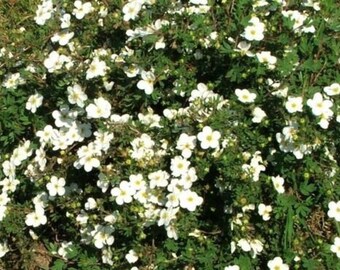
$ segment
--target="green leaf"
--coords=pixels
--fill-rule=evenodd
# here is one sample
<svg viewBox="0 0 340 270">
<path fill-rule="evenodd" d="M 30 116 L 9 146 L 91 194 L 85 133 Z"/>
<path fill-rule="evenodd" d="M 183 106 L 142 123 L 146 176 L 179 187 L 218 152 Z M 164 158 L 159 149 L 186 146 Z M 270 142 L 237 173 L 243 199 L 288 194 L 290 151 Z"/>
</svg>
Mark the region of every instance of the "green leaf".
<svg viewBox="0 0 340 270">
<path fill-rule="evenodd" d="M 252 269 L 252 266 L 250 258 L 246 256 L 240 256 L 239 258 L 235 260 L 235 264 L 239 265 L 239 266 L 241 270 L 245 270 Z"/>
<path fill-rule="evenodd" d="M 303 195 L 307 196 L 311 193 L 316 190 L 316 188 L 315 184 L 308 184 L 308 182 L 305 182 L 301 183 L 300 187 L 300 191 Z"/>
<path fill-rule="evenodd" d="M 51 269 L 52 270 L 61 270 L 66 269 L 66 265 L 64 261 L 60 259 L 57 259 Z"/>
<path fill-rule="evenodd" d="M 307 259 L 305 258 L 301 261 L 303 261 L 303 267 L 308 270 L 314 270 L 325 269 L 319 264 L 321 263 L 317 261 L 312 259 Z"/>
<path fill-rule="evenodd" d="M 308 216 L 308 215 L 311 211 L 309 207 L 305 206 L 304 204 L 300 204 L 296 209 L 296 214 L 300 216 L 300 217 L 304 217 Z"/>
<path fill-rule="evenodd" d="M 77 255 L 78 257 L 78 253 L 79 253 L 77 249 L 74 247 L 70 247 L 66 249 L 67 254 L 67 258 L 70 259 L 72 259 L 76 257 Z"/>
<path fill-rule="evenodd" d="M 293 211 L 292 207 L 289 207 L 287 214 L 285 228 L 284 227 L 284 232 L 283 245 L 285 249 L 290 248 L 291 248 L 294 231 L 293 224 Z"/>
<path fill-rule="evenodd" d="M 171 239 L 167 239 L 165 243 L 165 246 L 168 250 L 172 252 L 176 252 L 178 250 L 178 246 L 176 242 Z"/>
</svg>

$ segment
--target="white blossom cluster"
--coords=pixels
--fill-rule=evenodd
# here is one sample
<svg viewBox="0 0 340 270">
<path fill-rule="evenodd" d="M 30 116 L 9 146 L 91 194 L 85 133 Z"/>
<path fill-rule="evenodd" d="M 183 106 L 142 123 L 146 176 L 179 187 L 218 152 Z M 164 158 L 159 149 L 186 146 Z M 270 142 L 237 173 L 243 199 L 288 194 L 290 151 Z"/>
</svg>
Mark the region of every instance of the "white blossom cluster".
<svg viewBox="0 0 340 270">
<path fill-rule="evenodd" d="M 286 84 L 268 78 L 262 89 L 243 86 L 229 90 L 230 96 L 215 92 L 209 83 L 198 82 L 190 91 L 184 91 L 183 82 L 176 80 L 169 91 L 180 99 L 185 100 L 186 106 L 178 108 L 168 107 L 161 112 L 149 105 L 136 114 L 122 114 L 109 94 L 116 91 L 116 80 L 111 78 L 112 67 L 121 68 L 123 76 L 134 84 L 134 90 L 147 99 L 157 98 L 160 78 L 167 77 L 170 73 L 168 67 L 144 66 L 139 63 L 133 63 L 136 53 L 130 46 L 132 42 L 142 42 L 153 36 L 158 36 L 148 50 L 160 51 L 171 46 L 164 29 L 176 27 L 176 22 L 171 19 L 157 19 L 145 26 L 132 28 L 156 2 L 152 0 L 126 0 L 121 8 L 122 20 L 126 23 L 124 48 L 116 52 L 106 47 L 95 48 L 86 56 L 78 54 L 83 45 L 79 41 L 79 32 L 73 30 L 75 25 L 91 16 L 98 16 L 98 26 L 102 26 L 109 10 L 98 1 L 73 1 L 72 12 L 60 11 L 53 0 L 42 0 L 37 7 L 34 20 L 37 25 L 43 26 L 56 17 L 60 28 L 48 38 L 49 46 L 42 53 L 40 67 L 45 73 L 40 79 L 45 82 L 47 77 L 70 72 L 82 74 L 82 79 L 77 78 L 64 86 L 65 101 L 61 104 L 49 104 L 45 97 L 46 93 L 35 93 L 29 96 L 25 106 L 29 113 L 38 114 L 41 109 L 51 109 L 51 122 L 35 132 L 36 141 L 24 140 L 2 163 L 4 178 L 0 182 L 0 223 L 6 216 L 13 196 L 20 184 L 27 180 L 33 182 L 39 191 L 34 194 L 30 210 L 25 213 L 25 224 L 33 229 L 48 224 L 53 203 L 85 192 L 64 174 L 54 169 L 71 165 L 75 169 L 93 174 L 97 173 L 95 185 L 118 211 L 103 211 L 102 199 L 89 195 L 77 214 L 66 213 L 67 217 L 75 219 L 82 243 L 93 246 L 101 251 L 103 263 L 113 265 L 116 226 L 122 217 L 123 210 L 129 206 L 138 208 L 138 217 L 143 227 L 154 225 L 165 228 L 168 238 L 178 239 L 177 222 L 180 216 L 200 210 L 206 198 L 197 187 L 200 182 L 199 172 L 204 169 L 198 167 L 196 161 L 203 156 L 215 162 L 229 147 L 240 142 L 233 132 L 224 130 L 242 126 L 237 120 L 225 122 L 226 128 L 219 130 L 211 120 L 220 111 L 232 114 L 232 106 L 239 106 L 249 113 L 249 124 L 262 127 L 271 116 L 260 103 L 261 91 L 269 90 L 267 94 L 280 100 L 285 120 L 284 125 L 274 132 L 273 137 L 277 146 L 266 159 L 261 149 L 245 150 L 240 154 L 240 181 L 249 181 L 249 185 L 261 183 L 269 165 L 275 152 L 290 153 L 299 161 L 320 147 L 319 141 L 304 141 L 301 135 L 303 123 L 298 121 L 299 115 L 310 114 L 320 130 L 327 130 L 332 120 L 340 123 L 340 117 L 336 99 L 340 94 L 340 85 L 335 81 L 310 94 L 296 93 Z M 254 13 L 238 37 L 225 37 L 237 57 L 246 56 L 268 72 L 276 72 L 280 63 L 294 48 L 286 48 L 282 56 L 267 49 L 256 49 L 269 32 L 270 24 L 266 18 L 272 10 L 263 16 L 255 15 L 258 9 L 268 6 L 270 1 L 258 0 L 253 3 Z M 232 215 L 231 230 L 249 228 L 249 213 L 254 213 L 262 221 L 270 223 L 275 212 L 275 203 L 261 201 L 256 204 L 244 204 L 240 213 L 233 209 L 229 210 Z M 317 32 L 308 13 L 288 9 L 286 1 L 275 0 L 281 7 L 280 16 L 292 23 L 292 34 L 299 36 Z M 248 234 L 244 231 L 244 235 L 233 236 L 231 243 L 231 252 L 246 252 L 254 259 L 264 251 L 266 242 L 259 234 Z M 191 0 L 186 4 L 174 1 L 172 10 L 167 11 L 165 15 L 176 15 L 194 16 L 207 13 L 211 10 L 210 0 Z M 268 175 L 269 185 L 277 197 L 287 194 L 288 179 L 283 175 Z M 1 85 L 5 88 L 14 90 L 26 84 L 23 74 L 7 72 Z M 203 49 L 214 48 L 220 41 L 219 31 L 213 31 L 198 40 Z M 340 222 L 340 201 L 329 201 L 327 216 L 336 222 Z M 278 256 L 267 262 L 268 268 L 274 270 L 286 270 L 290 267 Z M 61 242 L 56 254 L 65 260 L 74 243 L 68 240 Z M 138 169 L 140 171 L 115 171 L 113 161 L 122 157 L 121 163 Z M 162 129 L 168 125 L 179 130 L 172 139 L 162 137 Z M 139 261 L 139 254 L 132 249 L 124 257 L 130 265 Z M 320 10 L 320 2 L 307 0 L 301 5 L 316 12 Z M 340 238 L 336 236 L 330 250 L 340 258 Z M 204 57 L 201 50 L 182 50 L 183 55 L 192 54 L 197 61 Z M 9 251 L 7 242 L 0 242 L 0 259 Z M 35 74 L 37 66 L 26 66 L 25 71 Z M 229 265 L 224 270 L 239 270 L 239 265 Z M 125 131 L 129 136 L 127 142 L 120 142 Z M 0 57 L 10 55 L 5 49 L 1 49 Z M 298 61 L 293 64 L 292 72 L 302 64 Z M 328 159 L 336 163 L 331 153 L 327 150 Z M 96 91 L 87 87 L 88 82 L 97 87 Z M 195 25 L 188 25 L 188 31 L 195 31 Z M 24 177 L 18 174 L 24 170 Z"/>
</svg>

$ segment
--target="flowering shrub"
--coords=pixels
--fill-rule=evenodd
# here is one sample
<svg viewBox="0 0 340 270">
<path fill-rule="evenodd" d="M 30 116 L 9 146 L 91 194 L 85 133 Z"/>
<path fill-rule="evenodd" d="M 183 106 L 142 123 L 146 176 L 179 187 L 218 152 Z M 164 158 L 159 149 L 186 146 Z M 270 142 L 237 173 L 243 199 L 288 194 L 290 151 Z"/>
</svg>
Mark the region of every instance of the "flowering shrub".
<svg viewBox="0 0 340 270">
<path fill-rule="evenodd" d="M 92 1 L 23 0 L 6 2 L 0 6 L 0 84 L 0 144 L 1 148 L 0 197 L 0 266 L 6 269 L 269 269 L 339 269 L 340 247 L 339 155 L 340 141 L 339 9 L 336 1 L 194 0 L 184 1 L 118 0 Z"/>
</svg>

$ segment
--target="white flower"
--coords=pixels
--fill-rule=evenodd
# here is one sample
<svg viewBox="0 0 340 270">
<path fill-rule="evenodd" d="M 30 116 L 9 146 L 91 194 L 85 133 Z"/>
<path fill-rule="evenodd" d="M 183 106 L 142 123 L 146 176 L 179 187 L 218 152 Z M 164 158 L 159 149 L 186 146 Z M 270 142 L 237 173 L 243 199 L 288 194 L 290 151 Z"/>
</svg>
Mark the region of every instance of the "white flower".
<svg viewBox="0 0 340 270">
<path fill-rule="evenodd" d="M 108 245 L 108 246 L 112 245 L 114 241 L 114 237 L 110 234 L 112 234 L 114 230 L 111 226 L 108 226 L 96 225 L 94 230 L 90 232 L 93 237 L 94 244 L 96 248 L 101 249 L 105 246 L 103 245 Z"/>
<path fill-rule="evenodd" d="M 249 21 L 251 25 L 250 25 L 246 27 L 244 33 L 241 35 L 245 38 L 250 41 L 257 40 L 255 41 L 259 41 L 263 39 L 264 38 L 264 34 L 265 26 L 257 17 L 252 17 L 250 21 Z"/>
<path fill-rule="evenodd" d="M 65 259 L 67 259 L 68 252 L 69 252 L 73 243 L 71 242 L 63 242 L 62 241 L 61 246 L 58 250 L 58 255 L 59 255 Z"/>
<path fill-rule="evenodd" d="M 153 147 L 155 143 L 148 134 L 143 133 L 140 137 L 134 139 L 131 143 L 131 145 L 133 148 L 130 152 L 132 158 L 137 160 L 148 159 L 146 160 L 151 159 L 154 155 Z"/>
<path fill-rule="evenodd" d="M 228 266 L 223 269 L 225 270 L 240 270 L 239 266 L 235 265 L 230 265 L 232 266 Z"/>
<path fill-rule="evenodd" d="M 251 160 L 250 165 L 248 164 L 244 164 L 243 163 L 242 168 L 248 175 L 248 176 L 252 177 L 253 181 L 256 182 L 259 180 L 259 176 L 261 172 L 266 170 L 266 168 L 263 164 L 263 162 L 260 151 L 256 151 L 253 156 Z"/>
<path fill-rule="evenodd" d="M 148 175 L 148 179 L 150 180 L 150 184 L 149 184 L 151 189 L 155 188 L 156 187 L 166 187 L 168 184 L 168 180 L 170 177 L 170 176 L 167 172 L 162 170 L 158 170 L 158 171 L 153 172 Z"/>
<path fill-rule="evenodd" d="M 9 249 L 6 242 L 2 243 L 0 243 L 0 258 L 5 256 L 5 255 L 9 250 Z"/>
<path fill-rule="evenodd" d="M 205 126 L 202 131 L 198 133 L 197 138 L 201 143 L 201 145 L 200 143 L 202 149 L 214 148 L 218 148 L 219 146 L 219 140 L 221 137 L 221 135 L 219 131 L 213 131 L 210 126 Z"/>
<path fill-rule="evenodd" d="M 167 190 L 177 196 L 183 189 L 180 185 L 180 180 L 176 178 L 172 178 L 169 185 L 167 186 Z M 170 197 L 172 197 L 169 199 L 173 200 L 171 199 L 176 199 L 176 197 L 171 195 Z M 170 195 L 169 193 L 168 196 Z M 166 206 L 169 207 L 171 206 Z M 174 205 L 173 207 L 175 207 Z"/>
<path fill-rule="evenodd" d="M 186 173 L 182 175 L 178 183 L 179 185 L 183 186 L 184 189 L 188 189 L 191 188 L 193 182 L 194 182 L 198 179 L 195 168 L 191 167 Z"/>
<path fill-rule="evenodd" d="M 275 67 L 276 61 L 277 63 L 277 58 L 274 56 L 272 56 L 270 51 L 263 51 L 259 53 L 256 53 L 256 56 L 260 63 L 263 63 L 267 65 L 269 69 L 274 69 Z"/>
<path fill-rule="evenodd" d="M 251 46 L 251 44 L 244 41 L 242 41 L 238 43 L 237 48 L 238 49 L 234 49 L 234 51 L 239 52 L 243 57 L 243 55 L 247 55 L 248 57 L 252 57 L 255 55 L 250 51 L 249 50 Z"/>
<path fill-rule="evenodd" d="M 33 154 L 32 150 L 30 147 L 30 141 L 25 141 L 24 145 L 22 145 L 13 150 L 13 151 L 10 162 L 12 162 L 15 166 L 19 166 L 22 162 L 30 156 Z"/>
<path fill-rule="evenodd" d="M 79 84 L 75 84 L 75 85 L 67 87 L 68 96 L 68 100 L 70 103 L 71 104 L 76 104 L 80 107 L 84 107 L 84 101 L 86 101 L 88 97 L 87 96 L 83 91 L 80 85 Z"/>
<path fill-rule="evenodd" d="M 262 7 L 268 5 L 268 2 L 265 0 L 255 0 L 255 4 L 254 2 L 253 7 L 254 11 L 257 7 Z"/>
<path fill-rule="evenodd" d="M 302 97 L 296 97 L 288 96 L 288 100 L 285 104 L 285 107 L 289 113 L 300 112 L 304 111 L 303 110 L 303 101 Z"/>
<path fill-rule="evenodd" d="M 271 93 L 273 96 L 282 97 L 287 97 L 288 93 L 288 87 L 283 87 L 285 88 L 279 88 L 278 90 L 274 91 Z"/>
<path fill-rule="evenodd" d="M 99 16 L 103 18 L 107 16 L 108 14 L 108 10 L 105 6 L 101 6 L 99 11 L 98 14 L 101 15 Z"/>
<path fill-rule="evenodd" d="M 305 14 L 300 13 L 298 10 L 287 10 L 289 11 L 283 10 L 282 13 L 283 16 L 291 19 L 294 23 L 293 28 L 295 30 L 293 31 L 298 33 L 302 31 L 301 28 L 301 27 L 306 19 L 307 19 L 307 15 Z"/>
<path fill-rule="evenodd" d="M 167 200 L 167 202 L 165 206 L 169 208 L 171 208 L 178 207 L 179 203 L 179 193 L 177 192 L 173 193 L 170 193 L 166 196 Z"/>
<path fill-rule="evenodd" d="M 35 94 L 30 96 L 27 102 L 26 103 L 26 109 L 32 111 L 30 112 L 35 113 L 38 107 L 42 106 L 43 96 L 37 93 Z"/>
<path fill-rule="evenodd" d="M 57 70 L 61 69 L 64 63 L 68 63 L 66 65 L 67 70 L 68 69 L 73 66 L 72 60 L 68 57 L 64 55 L 60 55 L 57 51 L 52 51 L 49 55 L 44 61 L 44 65 L 48 70 L 48 72 L 52 73 Z"/>
<path fill-rule="evenodd" d="M 151 195 L 151 190 L 145 186 L 141 189 L 136 191 L 136 192 L 133 197 L 140 203 L 144 205 L 146 205 L 147 204 L 149 199 Z"/>
<path fill-rule="evenodd" d="M 67 13 L 66 13 L 61 17 L 60 18 L 61 24 L 61 28 L 64 29 L 70 27 L 71 22 L 70 24 L 71 15 Z"/>
<path fill-rule="evenodd" d="M 193 211 L 195 211 L 197 206 L 201 205 L 203 202 L 203 198 L 197 195 L 197 193 L 189 190 L 185 190 L 180 193 L 179 198 L 180 203 L 180 207 L 188 210 L 192 212 Z"/>
<path fill-rule="evenodd" d="M 90 118 L 107 118 L 110 116 L 111 112 L 111 105 L 108 101 L 101 97 L 97 98 L 99 99 L 94 99 L 94 104 L 90 104 L 86 107 L 87 117 Z"/>
<path fill-rule="evenodd" d="M 284 179 L 282 177 L 278 176 L 274 177 L 271 177 L 273 185 L 274 185 L 274 187 L 278 193 L 283 193 L 285 192 L 284 183 Z"/>
<path fill-rule="evenodd" d="M 93 168 L 97 168 L 100 167 L 100 162 L 98 158 L 94 156 L 90 155 L 88 155 L 83 157 L 79 160 L 79 164 L 84 166 L 84 170 L 87 172 L 93 171 L 92 170 Z"/>
<path fill-rule="evenodd" d="M 182 133 L 179 138 L 177 142 L 176 149 L 177 149 L 182 151 L 182 156 L 185 158 L 190 158 L 192 153 L 192 151 L 195 147 L 196 136 L 190 136 L 185 133 Z"/>
<path fill-rule="evenodd" d="M 246 212 L 255 210 L 255 204 L 249 204 L 242 207 L 242 212 L 245 213 Z"/>
<path fill-rule="evenodd" d="M 115 123 L 122 124 L 126 123 L 130 120 L 131 116 L 127 114 L 121 115 L 116 114 L 112 114 L 110 118 L 111 121 Z"/>
<path fill-rule="evenodd" d="M 5 175 L 11 178 L 15 178 L 15 169 L 16 171 L 15 165 L 14 163 L 9 161 L 10 160 L 5 160 L 2 164 L 2 170 Z"/>
<path fill-rule="evenodd" d="M 26 217 L 25 222 L 27 226 L 30 226 L 37 227 L 41 225 L 43 225 L 47 223 L 47 219 L 45 215 L 44 209 L 41 207 L 36 207 L 34 212 L 27 214 Z"/>
<path fill-rule="evenodd" d="M 156 50 L 163 49 L 164 49 L 166 45 L 164 41 L 164 37 L 161 37 L 155 44 L 155 48 Z"/>
<path fill-rule="evenodd" d="M 18 72 L 13 74 L 11 73 L 7 74 L 3 83 L 1 84 L 6 88 L 13 88 L 13 89 L 17 88 L 18 85 L 21 85 L 25 83 L 25 81 L 21 76 Z"/>
<path fill-rule="evenodd" d="M 98 152 L 101 151 L 107 152 L 110 146 L 110 142 L 111 142 L 114 136 L 113 133 L 100 131 L 93 132 L 96 137 L 96 140 L 94 141 L 94 145 Z"/>
<path fill-rule="evenodd" d="M 128 76 L 126 77 L 132 78 L 137 76 L 140 72 L 140 68 L 135 64 L 132 64 L 128 67 L 124 67 L 124 73 Z"/>
<path fill-rule="evenodd" d="M 173 225 L 170 225 L 166 227 L 167 235 L 170 238 L 172 238 L 176 240 L 178 239 L 178 235 L 176 229 Z"/>
<path fill-rule="evenodd" d="M 85 145 L 79 148 L 77 152 L 77 154 L 79 158 L 79 160 L 75 162 L 74 166 L 79 169 L 82 165 L 87 172 L 91 171 L 93 167 L 97 167 L 96 168 L 100 166 L 100 162 L 95 156 L 101 155 L 101 152 L 98 150 L 93 142 L 92 142 L 87 145 L 88 146 Z"/>
<path fill-rule="evenodd" d="M 248 252 L 252 249 L 251 248 L 249 241 L 243 238 L 241 239 L 237 242 L 237 246 L 241 247 L 241 248 L 243 251 Z"/>
<path fill-rule="evenodd" d="M 197 85 L 197 89 L 192 90 L 191 95 L 189 99 L 190 102 L 193 102 L 197 100 L 198 99 L 203 100 L 207 100 L 215 95 L 214 94 L 211 90 L 209 90 L 207 85 L 203 83 L 198 83 Z M 175 86 L 177 86 L 176 84 Z"/>
<path fill-rule="evenodd" d="M 171 159 L 171 164 L 170 168 L 173 176 L 177 177 L 182 175 L 187 172 L 190 165 L 190 162 L 182 157 L 180 156 L 175 156 L 175 157 Z"/>
<path fill-rule="evenodd" d="M 207 5 L 208 3 L 208 1 L 206 0 L 189 0 L 190 3 L 197 5 Z"/>
<path fill-rule="evenodd" d="M 44 0 L 39 6 L 38 4 L 38 8 L 36 11 L 36 15 L 34 18 L 35 22 L 39 25 L 44 25 L 47 20 L 51 18 L 53 11 L 53 2 L 50 0 Z"/>
<path fill-rule="evenodd" d="M 31 72 L 32 73 L 36 73 L 37 72 L 36 68 L 33 64 L 29 64 L 25 69 L 27 71 Z"/>
<path fill-rule="evenodd" d="M 87 201 L 84 206 L 85 210 L 92 210 L 97 208 L 97 203 L 95 199 L 91 197 L 87 199 Z"/>
<path fill-rule="evenodd" d="M 270 214 L 272 211 L 272 207 L 269 205 L 265 205 L 261 203 L 258 207 L 258 211 L 259 215 L 261 215 L 264 221 L 266 221 L 270 219 Z"/>
<path fill-rule="evenodd" d="M 163 226 L 161 225 L 168 226 L 172 220 L 176 218 L 176 215 L 179 210 L 179 209 L 177 206 L 176 208 L 170 207 L 171 208 L 163 209 L 161 210 L 159 214 L 159 219 L 157 223 L 158 226 Z"/>
<path fill-rule="evenodd" d="M 86 78 L 87 80 L 91 79 L 95 77 L 101 76 L 105 76 L 106 72 L 108 68 L 105 62 L 106 61 L 101 61 L 98 57 L 94 57 L 87 71 L 86 72 Z"/>
<path fill-rule="evenodd" d="M 124 5 L 122 11 L 124 14 L 123 20 L 125 21 L 134 20 L 137 18 L 138 14 L 140 11 L 142 7 L 142 4 L 138 1 L 131 1 Z"/>
<path fill-rule="evenodd" d="M 307 104 L 311 109 L 312 107 L 312 112 L 315 116 L 319 116 L 324 113 L 328 113 L 333 105 L 333 102 L 330 100 L 324 100 L 322 94 L 319 92 L 318 92 L 314 94 L 313 99 L 309 99 L 307 100 Z"/>
<path fill-rule="evenodd" d="M 124 203 L 128 203 L 132 202 L 132 197 L 135 193 L 136 191 L 132 188 L 130 183 L 126 181 L 122 181 L 119 186 L 119 187 L 120 188 L 116 187 L 111 190 L 111 194 L 113 197 L 117 197 L 115 199 L 117 204 L 119 205 L 123 205 Z"/>
<path fill-rule="evenodd" d="M 0 206 L 5 206 L 10 200 L 10 198 L 9 198 L 7 193 L 3 191 L 2 192 L 0 195 Z"/>
<path fill-rule="evenodd" d="M 329 110 L 325 112 L 320 115 L 320 121 L 319 119 L 318 125 L 324 129 L 327 129 L 329 125 L 329 121 L 332 117 L 334 113 L 332 112 L 334 111 Z"/>
<path fill-rule="evenodd" d="M 253 111 L 252 112 L 253 117 L 252 120 L 253 123 L 260 123 L 263 119 L 263 118 L 267 116 L 265 112 L 259 107 L 255 107 Z"/>
<path fill-rule="evenodd" d="M 5 206 L 0 206 L 0 221 L 2 221 L 6 215 L 6 211 L 7 207 Z"/>
<path fill-rule="evenodd" d="M 34 200 L 32 200 L 35 206 L 35 208 L 43 208 L 47 206 L 48 204 L 49 199 L 50 199 L 48 194 L 46 192 L 42 192 L 38 194 L 32 199 Z"/>
<path fill-rule="evenodd" d="M 237 89 L 236 88 L 235 93 L 237 96 L 239 101 L 243 103 L 252 103 L 256 99 L 256 95 L 255 93 L 251 93 L 249 90 L 245 89 L 241 90 L 242 89 Z"/>
<path fill-rule="evenodd" d="M 258 253 L 262 252 L 263 248 L 263 246 L 262 242 L 256 239 L 252 239 L 254 240 L 250 240 L 249 243 L 253 253 L 252 256 L 252 258 L 255 258 L 256 257 Z"/>
<path fill-rule="evenodd" d="M 113 214 L 111 214 L 106 216 L 105 215 L 104 221 L 110 223 L 110 224 L 114 224 L 117 220 L 117 215 Z"/>
<path fill-rule="evenodd" d="M 308 33 L 315 33 L 316 30 L 314 26 L 312 25 L 307 27 L 305 26 L 303 27 L 301 31 L 301 32 Z"/>
<path fill-rule="evenodd" d="M 272 260 L 268 261 L 267 266 L 268 266 L 270 270 L 289 270 L 289 266 L 288 265 L 283 263 L 283 261 L 280 257 L 276 257 Z"/>
<path fill-rule="evenodd" d="M 330 203 L 329 201 L 328 207 L 329 209 L 327 213 L 330 218 L 334 218 L 337 222 L 340 222 L 340 201 L 336 202 L 332 201 Z"/>
<path fill-rule="evenodd" d="M 105 264 L 109 264 L 107 265 L 113 266 L 114 263 L 113 258 L 113 254 L 112 249 L 108 248 L 103 248 L 102 251 L 102 258 L 101 256 L 102 262 Z M 134 269 L 130 269 L 133 270 L 138 270 L 138 268 Z"/>
<path fill-rule="evenodd" d="M 79 223 L 83 225 L 87 224 L 89 217 L 87 213 L 83 210 L 81 210 L 80 214 L 77 215 L 76 220 Z"/>
<path fill-rule="evenodd" d="M 113 87 L 114 83 L 113 81 L 109 82 L 108 81 L 104 81 L 104 87 L 106 91 L 111 91 Z"/>
<path fill-rule="evenodd" d="M 308 7 L 312 7 L 315 11 L 319 11 L 320 9 L 320 3 L 318 1 L 314 0 L 304 0 L 304 1 L 303 5 Z"/>
<path fill-rule="evenodd" d="M 74 32 L 69 32 L 71 33 L 60 33 L 62 34 L 56 33 L 53 37 L 52 35 L 51 41 L 54 43 L 58 42 L 60 46 L 64 46 L 68 44 L 71 39 L 73 38 L 74 34 Z"/>
<path fill-rule="evenodd" d="M 72 125 L 77 116 L 77 112 L 73 111 L 70 111 L 68 105 L 63 105 L 60 107 L 60 111 L 56 110 L 52 112 L 52 116 L 55 120 L 55 125 L 58 127 L 63 127 L 70 128 Z M 58 133 L 59 136 L 59 134 L 62 135 L 58 130 L 55 130 L 54 134 L 56 138 Z"/>
<path fill-rule="evenodd" d="M 132 264 L 138 261 L 138 254 L 132 249 L 128 251 L 130 252 L 129 253 L 125 255 L 126 260 L 131 264 Z"/>
<path fill-rule="evenodd" d="M 50 196 L 56 196 L 57 194 L 60 196 L 64 195 L 65 193 L 65 179 L 63 178 L 57 178 L 56 176 L 52 176 L 49 183 L 48 182 L 46 186 L 47 188 Z"/>
<path fill-rule="evenodd" d="M 83 18 L 84 18 L 84 16 L 92 11 L 93 9 L 91 2 L 87 2 L 83 4 L 81 1 L 78 0 L 74 2 L 75 9 L 74 7 L 72 14 L 79 20 Z"/>
<path fill-rule="evenodd" d="M 329 97 L 330 96 L 339 95 L 340 93 L 340 84 L 338 83 L 333 83 L 332 85 L 324 87 L 324 89 L 323 89 Z"/>
<path fill-rule="evenodd" d="M 165 117 L 169 120 L 171 120 L 175 118 L 177 114 L 177 110 L 173 109 L 164 109 L 163 112 L 164 117 Z"/>
<path fill-rule="evenodd" d="M 11 177 L 9 178 L 4 178 L 4 179 L 0 181 L 0 185 L 2 186 L 2 193 L 0 196 L 1 198 L 3 193 L 4 194 L 6 194 L 11 192 L 15 192 L 16 188 L 20 182 L 20 181 Z M 0 207 L 2 204 L 2 202 L 0 198 Z M 9 201 L 10 201 L 9 197 L 8 200 Z"/>
<path fill-rule="evenodd" d="M 97 186 L 100 188 L 103 193 L 104 193 L 108 190 L 110 183 L 105 174 L 101 173 L 99 173 L 98 178 L 99 178 L 97 182 Z"/>
<path fill-rule="evenodd" d="M 131 174 L 129 177 L 130 184 L 132 188 L 136 190 L 140 190 L 146 187 L 146 183 L 143 179 L 143 175 L 141 174 Z"/>
<path fill-rule="evenodd" d="M 334 243 L 335 244 L 331 245 L 330 250 L 337 255 L 338 258 L 340 258 L 340 237 L 335 237 L 334 242 Z"/>
<path fill-rule="evenodd" d="M 138 118 L 141 123 L 150 127 L 161 127 L 160 122 L 161 118 L 158 114 L 154 114 L 154 112 L 152 108 L 148 107 L 147 109 L 148 113 L 144 114 L 140 113 L 138 114 Z"/>
<path fill-rule="evenodd" d="M 35 154 L 35 156 L 34 161 L 39 165 L 39 169 L 42 171 L 44 171 L 45 167 L 47 163 L 46 154 L 44 150 L 43 151 L 43 147 L 39 148 L 41 149 L 36 149 Z"/>
<path fill-rule="evenodd" d="M 56 51 L 52 51 L 49 55 L 44 61 L 44 66 L 50 71 L 48 72 L 53 72 L 56 68 L 58 61 L 59 63 L 59 58 L 60 56 L 58 52 Z"/>
<path fill-rule="evenodd" d="M 142 79 L 137 83 L 137 87 L 141 90 L 144 90 L 145 94 L 149 95 L 153 92 L 154 88 L 154 84 L 155 78 L 156 80 L 154 73 L 150 71 L 146 72 L 147 71 L 142 71 L 141 75 Z"/>
</svg>

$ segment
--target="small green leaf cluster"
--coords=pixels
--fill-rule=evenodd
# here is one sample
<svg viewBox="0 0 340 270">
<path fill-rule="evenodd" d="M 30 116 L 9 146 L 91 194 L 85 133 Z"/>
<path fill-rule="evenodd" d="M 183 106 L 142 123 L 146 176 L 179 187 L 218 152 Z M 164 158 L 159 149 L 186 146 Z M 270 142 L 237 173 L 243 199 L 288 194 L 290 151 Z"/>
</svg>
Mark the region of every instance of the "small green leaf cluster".
<svg viewBox="0 0 340 270">
<path fill-rule="evenodd" d="M 340 265 L 340 154 L 340 58 L 339 53 L 340 9 L 336 1 L 196 0 L 183 1 L 155 0 L 75 0 L 25 0 L 19 1 L 11 0 L 0 4 L 0 241 L 0 268 L 9 269 L 208 269 L 236 270 L 241 269 L 338 269 Z"/>
</svg>

